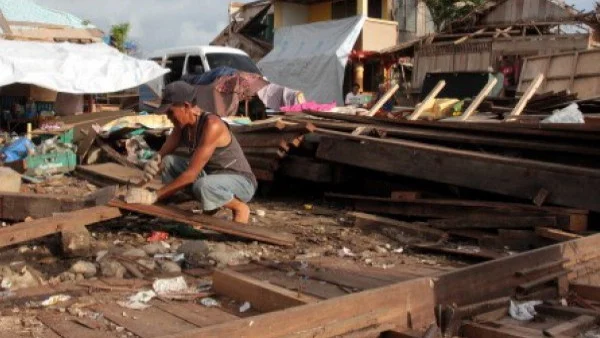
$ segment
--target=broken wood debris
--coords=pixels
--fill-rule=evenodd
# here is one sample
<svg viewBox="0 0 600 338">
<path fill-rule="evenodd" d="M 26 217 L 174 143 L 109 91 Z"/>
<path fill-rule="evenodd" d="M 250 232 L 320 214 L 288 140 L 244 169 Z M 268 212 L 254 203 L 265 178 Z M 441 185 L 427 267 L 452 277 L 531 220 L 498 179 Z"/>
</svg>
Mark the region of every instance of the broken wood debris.
<svg viewBox="0 0 600 338">
<path fill-rule="evenodd" d="M 268 230 L 237 223 L 199 214 L 177 208 L 165 206 L 157 204 L 153 205 L 144 205 L 128 204 L 119 200 L 113 200 L 108 204 L 121 209 L 168 219 L 187 224 L 197 228 L 211 230 L 226 234 L 244 238 L 251 239 L 284 246 L 292 246 L 295 242 L 294 237 L 288 234 L 280 233 L 276 233 Z"/>
</svg>

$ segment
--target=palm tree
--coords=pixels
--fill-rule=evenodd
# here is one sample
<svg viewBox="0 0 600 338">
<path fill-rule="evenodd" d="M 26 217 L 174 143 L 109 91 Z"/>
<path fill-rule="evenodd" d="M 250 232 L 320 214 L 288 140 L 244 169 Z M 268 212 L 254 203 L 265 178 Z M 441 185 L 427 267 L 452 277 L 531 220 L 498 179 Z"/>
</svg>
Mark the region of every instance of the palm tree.
<svg viewBox="0 0 600 338">
<path fill-rule="evenodd" d="M 122 23 L 111 26 L 111 29 L 110 44 L 117 49 L 122 52 L 126 52 L 125 45 L 129 33 L 130 27 L 130 23 Z"/>
</svg>

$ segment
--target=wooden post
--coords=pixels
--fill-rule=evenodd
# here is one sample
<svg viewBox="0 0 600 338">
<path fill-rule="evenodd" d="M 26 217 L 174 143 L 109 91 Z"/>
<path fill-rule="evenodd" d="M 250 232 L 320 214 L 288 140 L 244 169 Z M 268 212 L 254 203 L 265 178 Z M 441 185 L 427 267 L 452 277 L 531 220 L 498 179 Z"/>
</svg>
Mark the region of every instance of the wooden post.
<svg viewBox="0 0 600 338">
<path fill-rule="evenodd" d="M 544 80 L 544 75 L 539 73 L 532 82 L 515 107 L 509 116 L 519 116 L 525 108 L 530 99 L 531 99 L 541 85 Z"/>
<path fill-rule="evenodd" d="M 474 114 L 476 110 L 483 101 L 486 98 L 497 83 L 497 78 L 493 77 L 484 87 L 462 115 L 460 118 L 460 121 L 467 121 L 470 116 Z"/>
<path fill-rule="evenodd" d="M 413 114 L 408 117 L 409 120 L 417 120 L 424 111 L 428 103 L 434 100 L 437 96 L 443 89 L 447 83 L 443 80 L 441 80 L 428 95 L 418 106 L 413 113 Z"/>
</svg>

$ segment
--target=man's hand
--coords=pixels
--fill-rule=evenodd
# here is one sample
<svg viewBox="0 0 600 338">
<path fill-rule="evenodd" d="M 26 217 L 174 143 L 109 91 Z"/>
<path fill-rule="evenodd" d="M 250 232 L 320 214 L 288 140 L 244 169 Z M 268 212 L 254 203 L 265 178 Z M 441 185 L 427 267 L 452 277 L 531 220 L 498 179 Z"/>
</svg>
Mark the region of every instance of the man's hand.
<svg viewBox="0 0 600 338">
<path fill-rule="evenodd" d="M 157 200 L 157 193 L 141 188 L 130 188 L 127 192 L 125 196 L 125 202 L 129 204 L 138 204 L 149 205 L 154 204 Z"/>
<path fill-rule="evenodd" d="M 150 181 L 159 174 L 160 170 L 161 170 L 160 167 L 162 159 L 160 154 L 156 153 L 146 164 L 144 167 L 144 178 L 146 181 Z"/>
</svg>

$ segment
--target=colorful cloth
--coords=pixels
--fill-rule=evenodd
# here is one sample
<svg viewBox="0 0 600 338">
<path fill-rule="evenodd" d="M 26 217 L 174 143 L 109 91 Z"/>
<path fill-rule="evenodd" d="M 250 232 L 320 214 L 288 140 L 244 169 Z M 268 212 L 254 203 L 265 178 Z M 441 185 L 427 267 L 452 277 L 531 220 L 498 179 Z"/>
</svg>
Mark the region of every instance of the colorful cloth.
<svg viewBox="0 0 600 338">
<path fill-rule="evenodd" d="M 337 107 L 337 103 L 335 102 L 324 104 L 320 104 L 313 101 L 309 101 L 304 103 L 291 106 L 281 107 L 281 111 L 288 113 L 295 113 L 305 111 L 329 111 Z"/>
</svg>

